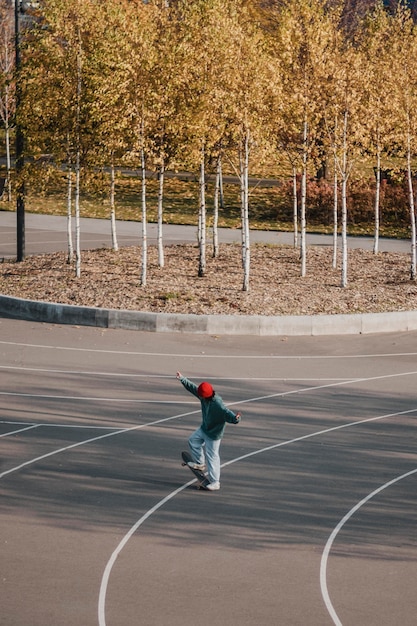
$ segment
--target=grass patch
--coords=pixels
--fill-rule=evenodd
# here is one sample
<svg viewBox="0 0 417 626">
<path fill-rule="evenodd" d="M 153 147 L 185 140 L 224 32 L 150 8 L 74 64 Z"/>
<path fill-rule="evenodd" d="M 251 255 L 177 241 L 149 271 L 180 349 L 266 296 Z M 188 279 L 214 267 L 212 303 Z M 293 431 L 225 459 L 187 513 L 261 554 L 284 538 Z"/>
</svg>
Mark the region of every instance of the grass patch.
<svg viewBox="0 0 417 626">
<path fill-rule="evenodd" d="M 164 188 L 164 224 L 197 225 L 198 219 L 199 189 L 198 181 L 194 179 L 184 180 L 180 178 L 166 177 Z M 279 219 L 284 200 L 280 186 L 263 187 L 257 186 L 250 188 L 250 224 L 252 229 L 291 232 L 293 228 L 292 221 Z M 51 175 L 47 170 L 42 181 L 35 182 L 30 186 L 26 200 L 26 211 L 33 213 L 52 215 L 67 215 L 66 192 L 66 176 L 55 171 Z M 140 222 L 142 213 L 141 200 L 141 180 L 139 176 L 118 174 L 116 185 L 116 217 L 120 220 Z M 92 190 L 82 192 L 80 203 L 81 217 L 107 219 L 110 215 L 110 203 L 108 193 L 103 192 L 108 182 L 105 176 L 97 174 L 97 179 L 89 184 Z M 223 187 L 223 206 L 219 211 L 219 226 L 227 228 L 240 228 L 240 188 L 238 184 L 225 183 Z M 147 213 L 149 222 L 157 222 L 158 182 L 154 176 L 147 180 Z M 380 233 L 382 237 L 407 238 L 411 235 L 409 227 L 396 224 L 385 224 L 382 219 Z M 210 179 L 206 187 L 207 224 L 209 228 L 213 223 L 214 183 Z M 373 236 L 373 223 L 362 222 L 348 225 L 349 235 Z M 317 224 L 307 223 L 308 232 L 331 234 L 333 230 L 330 219 L 328 224 Z M 4 199 L 0 204 L 0 210 L 15 210 L 14 201 L 11 205 Z"/>
</svg>

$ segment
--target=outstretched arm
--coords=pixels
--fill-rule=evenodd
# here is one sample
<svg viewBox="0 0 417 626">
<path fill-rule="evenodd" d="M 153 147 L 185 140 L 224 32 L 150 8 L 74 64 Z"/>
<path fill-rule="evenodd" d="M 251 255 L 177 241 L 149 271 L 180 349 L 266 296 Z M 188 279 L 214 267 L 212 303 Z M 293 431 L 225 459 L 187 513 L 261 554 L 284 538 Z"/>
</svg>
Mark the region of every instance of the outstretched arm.
<svg viewBox="0 0 417 626">
<path fill-rule="evenodd" d="M 241 420 L 241 413 L 239 412 L 236 413 L 224 405 L 223 401 L 220 398 L 221 405 L 223 412 L 224 417 L 226 422 L 233 424 L 238 424 Z"/>
<path fill-rule="evenodd" d="M 180 380 L 180 381 L 187 391 L 188 391 L 194 395 L 198 398 L 197 388 L 196 384 L 189 380 L 178 371 L 176 375 L 176 378 Z"/>
</svg>

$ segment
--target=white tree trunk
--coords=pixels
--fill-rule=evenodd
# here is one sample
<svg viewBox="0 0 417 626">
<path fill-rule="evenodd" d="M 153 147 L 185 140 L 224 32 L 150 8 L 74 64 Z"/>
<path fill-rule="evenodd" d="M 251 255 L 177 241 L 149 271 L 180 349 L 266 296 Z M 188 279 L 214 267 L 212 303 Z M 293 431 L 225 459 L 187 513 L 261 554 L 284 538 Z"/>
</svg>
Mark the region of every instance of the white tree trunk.
<svg viewBox="0 0 417 626">
<path fill-rule="evenodd" d="M 76 158 L 76 177 L 75 200 L 75 246 L 76 268 L 76 276 L 78 279 L 81 275 L 81 256 L 80 233 L 80 153 L 78 148 Z"/>
<path fill-rule="evenodd" d="M 118 251 L 119 248 L 117 238 L 115 202 L 115 171 L 114 164 L 112 156 L 111 169 L 110 192 L 110 213 L 111 229 L 112 247 L 114 251 Z"/>
<path fill-rule="evenodd" d="M 244 226 L 245 218 L 245 191 L 244 168 L 244 161 L 243 150 L 241 146 L 239 149 L 239 174 L 240 188 L 241 210 L 241 256 L 242 270 L 244 267 L 244 262 L 245 238 L 246 234 Z"/>
<path fill-rule="evenodd" d="M 308 128 L 307 122 L 305 119 L 303 130 L 303 163 L 301 183 L 301 196 L 300 219 L 300 247 L 301 269 L 301 276 L 306 277 L 306 258 L 307 254 L 306 245 L 306 203 L 307 171 L 307 164 L 308 154 L 307 150 Z"/>
<path fill-rule="evenodd" d="M 11 169 L 11 161 L 10 138 L 10 129 L 9 118 L 10 114 L 9 109 L 9 88 L 6 84 L 5 93 L 5 118 L 4 122 L 5 128 L 5 137 L 6 159 L 6 175 L 7 179 L 6 183 L 7 189 L 7 195 L 8 203 L 12 201 Z"/>
<path fill-rule="evenodd" d="M 146 170 L 145 153 L 142 145 L 141 152 L 142 182 L 142 192 L 141 196 L 142 200 L 142 257 L 141 280 L 140 282 L 141 286 L 145 287 L 147 283 L 147 215 L 146 192 Z"/>
<path fill-rule="evenodd" d="M 335 270 L 337 266 L 337 258 L 338 236 L 338 177 L 337 170 L 336 155 L 335 154 L 334 163 L 334 174 L 333 191 L 334 195 L 333 200 L 333 251 L 332 266 Z"/>
<path fill-rule="evenodd" d="M 3 125 L 5 133 L 6 165 L 6 180 L 7 198 L 8 202 L 12 202 L 11 168 L 10 132 L 10 121 L 11 117 L 10 106 L 10 88 L 7 80 L 13 69 L 14 59 L 10 58 L 9 47 L 12 37 L 11 20 L 6 20 L 4 28 L 2 32 L 3 38 L 2 43 L 4 47 L 4 62 L 0 70 L 4 75 L 5 80 L 4 89 L 4 98 L 3 103 L 0 99 L 0 117 L 3 121 Z"/>
<path fill-rule="evenodd" d="M 347 286 L 348 280 L 348 263 L 347 240 L 347 183 L 346 176 L 344 176 L 342 182 L 341 198 L 342 210 L 342 264 L 341 285 L 343 288 Z"/>
<path fill-rule="evenodd" d="M 374 208 L 374 236 L 373 253 L 378 255 L 379 249 L 379 241 L 380 219 L 380 199 L 381 177 L 381 156 L 379 144 L 378 143 L 377 154 L 376 177 L 375 199 Z"/>
<path fill-rule="evenodd" d="M 348 151 L 347 140 L 348 114 L 345 110 L 344 119 L 343 142 L 342 169 L 342 188 L 341 192 L 342 210 L 342 262 L 341 285 L 344 289 L 347 285 L 348 281 L 348 260 L 347 237 L 347 181 L 348 177 L 347 164 L 347 149 Z"/>
<path fill-rule="evenodd" d="M 218 225 L 219 211 L 220 190 L 221 182 L 221 154 L 219 154 L 217 158 L 217 162 L 215 182 L 214 195 L 213 223 L 213 258 L 217 258 L 219 253 Z"/>
<path fill-rule="evenodd" d="M 157 219 L 157 235 L 158 257 L 158 264 L 160 268 L 164 268 L 164 258 L 163 235 L 163 196 L 164 188 L 165 166 L 165 161 L 163 156 L 159 169 L 158 174 L 158 196 Z"/>
<path fill-rule="evenodd" d="M 220 155 L 220 162 L 218 163 L 219 171 L 219 207 L 224 210 L 224 201 L 223 182 L 222 163 L 222 159 Z"/>
<path fill-rule="evenodd" d="M 412 177 L 411 158 L 412 158 L 411 151 L 411 139 L 410 134 L 408 134 L 407 145 L 407 174 L 409 197 L 410 223 L 411 235 L 411 250 L 410 273 L 411 280 L 416 280 L 417 273 L 416 264 L 416 224 L 415 209 Z"/>
<path fill-rule="evenodd" d="M 243 168 L 242 175 L 243 184 L 242 187 L 242 194 L 243 202 L 242 213 L 243 217 L 242 230 L 244 234 L 243 239 L 243 284 L 242 291 L 249 292 L 250 268 L 250 240 L 249 217 L 249 153 L 250 135 L 249 130 L 246 130 L 244 144 Z"/>
<path fill-rule="evenodd" d="M 293 166 L 293 174 L 292 178 L 293 186 L 293 228 L 294 240 L 293 242 L 295 249 L 298 245 L 298 209 L 297 186 L 297 171 L 295 166 Z"/>
<path fill-rule="evenodd" d="M 205 187 L 205 149 L 203 144 L 201 152 L 200 175 L 199 183 L 200 191 L 199 216 L 199 225 L 200 229 L 199 240 L 199 263 L 198 276 L 203 277 L 206 270 L 206 210 Z"/>
<path fill-rule="evenodd" d="M 77 146 L 76 159 L 76 179 L 75 202 L 75 228 L 76 244 L 75 248 L 76 260 L 76 275 L 78 279 L 81 274 L 81 257 L 80 234 L 80 147 L 81 143 L 80 130 L 81 108 L 82 86 L 82 71 L 83 67 L 82 62 L 82 44 L 80 31 L 78 28 L 78 46 L 79 44 L 77 55 L 77 89 L 76 112 L 76 142 Z"/>
<path fill-rule="evenodd" d="M 67 243 L 68 249 L 67 262 L 72 263 L 74 254 L 72 232 L 72 172 L 71 157 L 69 157 L 67 167 Z"/>
<path fill-rule="evenodd" d="M 415 203 L 413 203 L 413 207 L 412 212 L 410 207 L 411 219 L 411 264 L 410 274 L 411 280 L 416 280 L 417 276 L 417 252 L 416 229 L 416 222 L 415 207 Z"/>
</svg>

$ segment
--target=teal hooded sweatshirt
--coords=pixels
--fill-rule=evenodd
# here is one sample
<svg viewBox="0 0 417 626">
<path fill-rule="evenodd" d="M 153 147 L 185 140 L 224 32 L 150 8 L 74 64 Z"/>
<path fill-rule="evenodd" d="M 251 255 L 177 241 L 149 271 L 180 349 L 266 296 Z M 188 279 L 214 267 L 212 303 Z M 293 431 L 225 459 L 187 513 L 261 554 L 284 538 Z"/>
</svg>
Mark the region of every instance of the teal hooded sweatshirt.
<svg viewBox="0 0 417 626">
<path fill-rule="evenodd" d="M 216 394 L 211 398 L 207 399 L 199 397 L 197 392 L 198 386 L 194 383 L 185 377 L 181 377 L 180 381 L 186 389 L 201 401 L 202 419 L 201 429 L 208 437 L 214 440 L 222 439 L 224 433 L 226 422 L 235 424 L 239 423 L 240 419 L 236 414 L 225 406 L 221 397 Z"/>
</svg>

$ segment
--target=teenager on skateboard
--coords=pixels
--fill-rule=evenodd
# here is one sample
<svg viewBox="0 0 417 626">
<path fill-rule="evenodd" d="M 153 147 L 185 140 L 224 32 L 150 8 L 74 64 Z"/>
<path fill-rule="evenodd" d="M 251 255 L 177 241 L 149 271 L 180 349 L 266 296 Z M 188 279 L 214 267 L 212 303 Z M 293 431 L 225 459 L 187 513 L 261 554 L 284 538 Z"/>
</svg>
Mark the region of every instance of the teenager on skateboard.
<svg viewBox="0 0 417 626">
<path fill-rule="evenodd" d="M 204 471 L 206 461 L 207 465 L 209 483 L 204 488 L 212 491 L 220 489 L 220 460 L 219 451 L 222 437 L 224 433 L 226 422 L 236 424 L 241 421 L 241 414 L 229 410 L 224 404 L 221 397 L 216 394 L 211 384 L 207 382 L 203 382 L 198 386 L 177 371 L 177 377 L 185 388 L 200 400 L 202 413 L 202 422 L 200 427 L 192 433 L 188 441 L 193 460 L 187 463 L 191 468 Z"/>
</svg>

